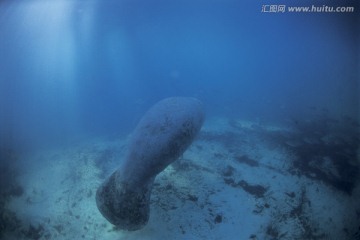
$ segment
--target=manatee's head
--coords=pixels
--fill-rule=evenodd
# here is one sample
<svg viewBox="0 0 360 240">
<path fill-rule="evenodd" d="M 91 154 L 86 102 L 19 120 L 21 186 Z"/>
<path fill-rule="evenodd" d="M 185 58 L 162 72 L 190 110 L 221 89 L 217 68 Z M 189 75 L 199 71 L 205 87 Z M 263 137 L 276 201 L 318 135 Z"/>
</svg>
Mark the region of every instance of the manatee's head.
<svg viewBox="0 0 360 240">
<path fill-rule="evenodd" d="M 149 218 L 149 214 L 150 196 L 153 180 L 148 184 L 141 187 L 134 188 L 125 182 L 120 180 L 117 176 L 120 173 L 116 171 L 98 188 L 96 195 L 96 202 L 99 210 L 106 219 L 117 227 L 121 229 L 132 231 L 140 229 L 145 226 Z"/>
</svg>

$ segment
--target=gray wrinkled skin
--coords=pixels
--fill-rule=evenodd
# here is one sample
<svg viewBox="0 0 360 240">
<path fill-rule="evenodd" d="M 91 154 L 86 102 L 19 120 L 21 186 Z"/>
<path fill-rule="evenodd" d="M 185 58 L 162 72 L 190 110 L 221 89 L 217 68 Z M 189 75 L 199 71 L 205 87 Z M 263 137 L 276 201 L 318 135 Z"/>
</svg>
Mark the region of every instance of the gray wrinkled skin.
<svg viewBox="0 0 360 240">
<path fill-rule="evenodd" d="M 133 231 L 142 228 L 148 221 L 150 208 L 149 204 L 152 187 L 155 177 L 171 163 L 177 159 L 189 146 L 200 129 L 204 120 L 204 112 L 201 102 L 194 98 L 180 97 L 174 97 L 162 100 L 153 106 L 142 118 L 133 133 L 130 142 L 129 151 L 127 155 L 123 166 L 114 172 L 99 188 L 96 195 L 96 201 L 98 209 L 107 220 L 121 229 Z"/>
</svg>

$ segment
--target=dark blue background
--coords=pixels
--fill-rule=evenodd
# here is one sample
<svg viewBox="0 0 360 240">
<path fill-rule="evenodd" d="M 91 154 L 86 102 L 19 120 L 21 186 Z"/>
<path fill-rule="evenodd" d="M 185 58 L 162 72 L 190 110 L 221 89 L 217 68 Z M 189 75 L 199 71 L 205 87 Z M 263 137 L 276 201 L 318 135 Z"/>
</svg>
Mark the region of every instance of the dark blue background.
<svg viewBox="0 0 360 240">
<path fill-rule="evenodd" d="M 0 2 L 0 127 L 2 142 L 33 143 L 40 145 L 47 143 L 64 143 L 78 136 L 117 136 L 130 133 L 142 115 L 151 105 L 167 96 L 195 96 L 205 103 L 208 117 L 215 116 L 281 123 L 293 118 L 305 119 L 313 114 L 326 114 L 333 117 L 351 116 L 357 118 L 359 107 L 359 12 L 349 13 L 261 13 L 262 4 L 284 4 L 288 6 L 323 6 L 355 6 L 355 1 L 262 1 L 258 0 L 178 1 L 119 0 L 65 1 L 4 1 Z"/>
</svg>

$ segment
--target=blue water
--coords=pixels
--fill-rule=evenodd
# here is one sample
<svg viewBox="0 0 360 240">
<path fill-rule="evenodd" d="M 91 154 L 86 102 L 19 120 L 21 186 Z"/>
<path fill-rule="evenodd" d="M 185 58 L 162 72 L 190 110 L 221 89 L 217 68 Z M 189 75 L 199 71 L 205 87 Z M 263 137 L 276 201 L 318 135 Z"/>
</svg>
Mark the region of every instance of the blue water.
<svg viewBox="0 0 360 240">
<path fill-rule="evenodd" d="M 208 117 L 215 116 L 281 123 L 293 118 L 303 119 L 314 113 L 340 117 L 347 116 L 359 118 L 359 19 L 358 8 L 356 13 L 302 13 L 260 13 L 264 2 L 251 0 L 239 1 L 232 0 L 218 1 L 130 1 L 126 0 L 56 1 L 0 1 L 0 128 L 2 141 L 26 144 L 63 143 L 77 136 L 100 136 L 129 134 L 145 111 L 157 101 L 170 96 L 195 96 L 205 104 Z M 315 2 L 306 0 L 299 2 L 285 2 L 289 5 L 311 5 Z M 327 4 L 353 6 L 355 2 L 350 3 L 341 1 Z"/>
<path fill-rule="evenodd" d="M 94 204 L 95 185 L 102 181 L 118 167 L 128 147 L 124 142 L 143 115 L 152 105 L 166 97 L 179 96 L 195 97 L 203 102 L 206 112 L 205 125 L 189 155 L 173 168 L 187 178 L 192 175 L 185 175 L 193 168 L 206 186 L 222 189 L 216 192 L 218 199 L 208 197 L 215 192 L 189 180 L 189 185 L 183 188 L 172 186 L 168 179 L 158 182 L 156 196 L 166 197 L 170 192 L 169 207 L 177 204 L 172 199 L 184 197 L 195 206 L 206 203 L 190 214 L 198 217 L 185 220 L 184 230 L 178 217 L 172 218 L 167 231 L 172 234 L 175 228 L 180 237 L 186 232 L 190 235 L 197 232 L 206 236 L 216 226 L 216 235 L 225 236 L 222 229 L 228 229 L 239 237 L 255 239 L 260 230 L 271 239 L 292 237 L 290 230 L 272 228 L 273 222 L 286 226 L 291 217 L 307 239 L 321 239 L 325 237 L 351 236 L 354 240 L 360 238 L 359 224 L 360 207 L 356 199 L 359 195 L 360 97 L 360 17 L 358 0 L 325 1 L 321 0 L 272 0 L 0 0 L 0 239 L 9 231 L 25 238 L 40 239 L 39 232 L 46 233 L 57 231 L 55 237 L 79 227 L 78 238 L 103 236 L 105 230 L 96 228 L 99 223 L 95 215 L 93 227 L 87 228 L 91 213 L 83 204 L 88 200 Z M 28 225 L 21 212 L 36 212 L 37 206 L 56 214 L 57 210 L 36 203 L 43 191 L 38 182 L 49 196 L 57 190 L 62 193 L 55 202 L 58 207 L 64 202 L 80 215 L 70 216 L 65 212 L 55 219 L 44 218 L 42 225 Z M 261 13 L 266 4 L 293 6 L 354 6 L 354 13 Z M 243 213 L 252 209 L 278 213 L 267 228 L 257 225 L 266 219 L 266 214 L 245 220 Z M 245 205 L 237 199 L 244 191 L 255 196 L 259 188 L 263 202 L 248 198 Z M 86 173 L 99 170 L 99 179 L 86 178 L 86 184 L 80 185 L 82 170 Z M 241 220 L 249 224 L 234 228 L 232 217 L 241 212 Z M 320 226 L 310 221 L 304 212 L 313 216 L 335 216 L 319 220 Z M 24 205 L 13 210 L 8 206 L 22 198 Z M 57 218 L 72 219 L 72 224 L 57 225 Z M 300 202 L 288 211 L 281 204 L 292 205 L 294 199 Z M 197 218 L 207 226 L 197 230 Z M 332 206 L 330 199 L 339 202 L 341 206 Z M 151 230 L 162 237 L 162 229 Z M 56 149 L 56 153 L 45 154 L 48 149 Z M 95 142 L 82 149 L 82 143 Z M 175 207 L 165 211 L 172 215 Z M 87 179 L 94 180 L 93 185 L 88 184 Z M 216 212 L 205 204 L 213 205 Z M 32 151 L 41 153 L 38 158 Z M 267 126 L 277 126 L 277 131 Z M 199 196 L 188 195 L 191 191 Z M 340 235 L 330 236 L 333 231 Z"/>
</svg>

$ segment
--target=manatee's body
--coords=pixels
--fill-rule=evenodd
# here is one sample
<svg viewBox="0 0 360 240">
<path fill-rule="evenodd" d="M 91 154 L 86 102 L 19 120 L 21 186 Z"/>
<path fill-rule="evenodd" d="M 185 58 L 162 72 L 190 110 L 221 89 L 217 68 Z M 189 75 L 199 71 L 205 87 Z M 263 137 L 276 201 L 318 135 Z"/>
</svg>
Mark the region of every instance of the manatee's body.
<svg viewBox="0 0 360 240">
<path fill-rule="evenodd" d="M 169 164 L 176 160 L 186 149 L 189 146 L 200 129 L 204 120 L 204 113 L 201 102 L 194 98 L 174 97 L 162 100 L 153 106 L 142 118 L 134 131 L 130 141 L 129 151 L 124 162 L 123 166 L 113 173 L 99 188 L 96 195 L 96 200 L 98 208 L 105 218 L 113 224 L 122 229 L 131 230 L 135 230 L 139 229 L 145 225 L 149 218 L 149 203 L 152 186 L 156 175 L 166 168 Z"/>
</svg>

